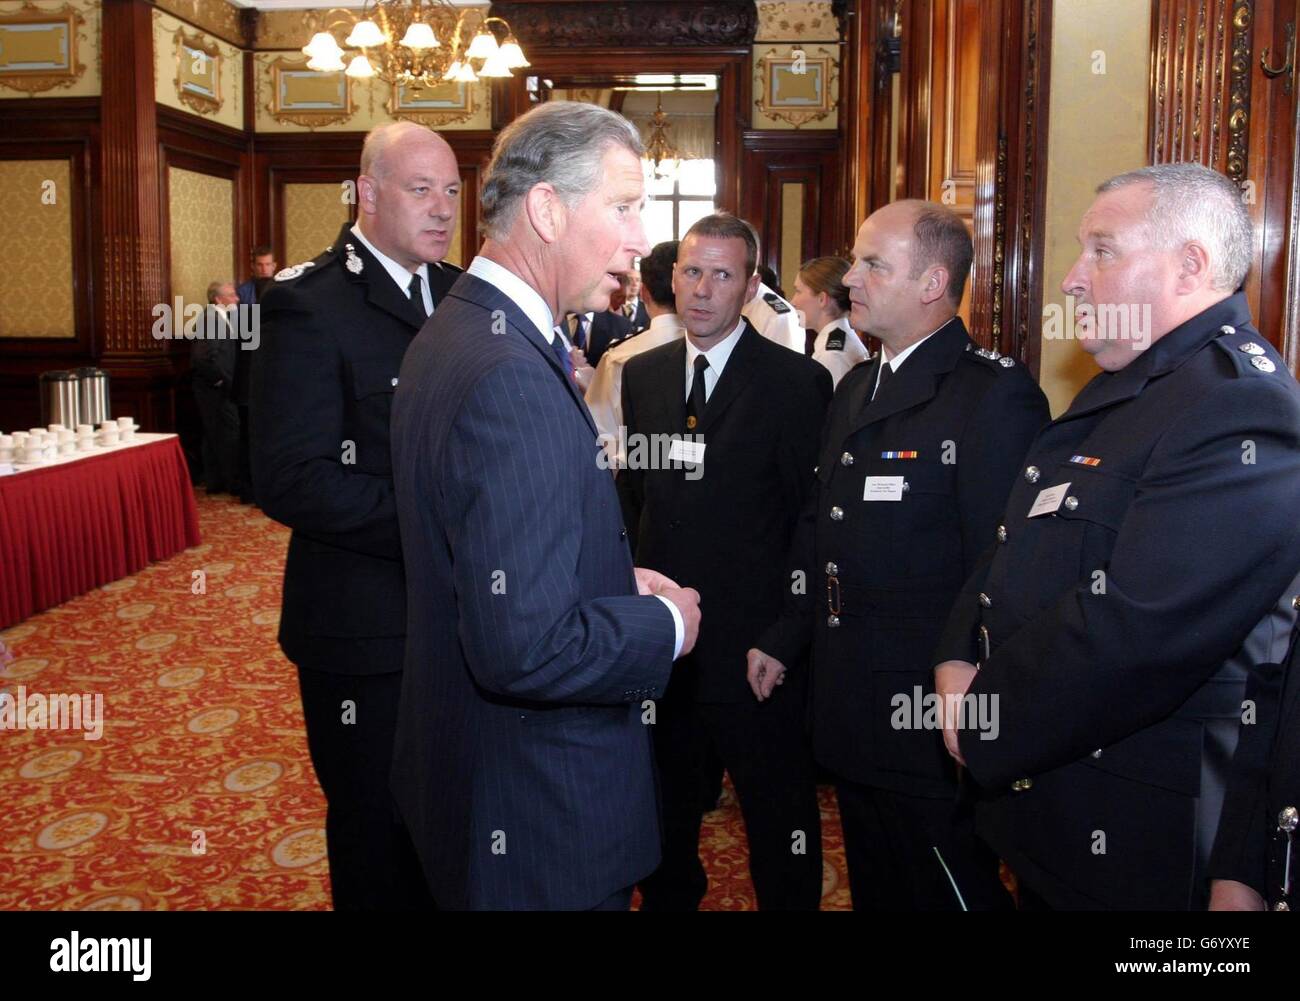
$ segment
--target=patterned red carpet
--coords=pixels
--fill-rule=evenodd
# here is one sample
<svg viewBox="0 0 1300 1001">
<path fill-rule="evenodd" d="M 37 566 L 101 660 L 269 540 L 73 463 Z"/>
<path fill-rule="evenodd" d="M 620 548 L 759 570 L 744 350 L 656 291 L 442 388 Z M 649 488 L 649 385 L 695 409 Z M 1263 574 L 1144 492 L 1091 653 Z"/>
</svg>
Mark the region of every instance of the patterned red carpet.
<svg viewBox="0 0 1300 1001">
<path fill-rule="evenodd" d="M 327 909 L 324 804 L 308 757 L 294 671 L 275 643 L 287 531 L 250 508 L 199 493 L 202 545 L 0 633 L 14 657 L 0 690 L 27 694 L 86 693 L 82 730 L 0 729 L 0 909 Z M 711 884 L 705 910 L 754 909 L 741 814 L 728 787 L 722 808 L 707 816 L 701 841 Z M 830 790 L 823 790 L 824 909 L 847 909 L 849 900 L 838 820 Z M 102 737 L 94 736 L 96 695 L 102 696 Z"/>
</svg>

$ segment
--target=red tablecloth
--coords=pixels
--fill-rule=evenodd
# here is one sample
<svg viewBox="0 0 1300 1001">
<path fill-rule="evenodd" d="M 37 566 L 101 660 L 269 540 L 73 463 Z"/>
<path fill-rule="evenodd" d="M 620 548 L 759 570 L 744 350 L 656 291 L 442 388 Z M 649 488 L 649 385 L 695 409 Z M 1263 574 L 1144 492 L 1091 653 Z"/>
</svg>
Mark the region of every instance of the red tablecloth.
<svg viewBox="0 0 1300 1001">
<path fill-rule="evenodd" d="M 132 573 L 200 542 L 197 509 L 186 463 L 176 435 L 162 440 L 93 456 L 78 461 L 0 477 L 0 628 L 11 626 L 38 612 Z"/>
</svg>

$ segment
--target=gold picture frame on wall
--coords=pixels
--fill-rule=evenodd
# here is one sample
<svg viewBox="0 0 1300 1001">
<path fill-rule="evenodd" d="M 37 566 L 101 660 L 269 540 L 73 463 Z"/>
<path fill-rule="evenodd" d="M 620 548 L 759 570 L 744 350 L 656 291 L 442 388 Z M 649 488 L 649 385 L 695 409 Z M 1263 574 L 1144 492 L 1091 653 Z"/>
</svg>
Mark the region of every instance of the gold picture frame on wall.
<svg viewBox="0 0 1300 1001">
<path fill-rule="evenodd" d="M 213 114 L 222 108 L 223 101 L 220 85 L 222 54 L 216 43 L 180 29 L 175 34 L 175 48 L 176 70 L 175 85 L 177 95 L 182 102 L 202 114 Z"/>
<path fill-rule="evenodd" d="M 344 72 L 320 72 L 307 69 L 305 61 L 280 58 L 269 64 L 271 96 L 266 109 L 276 121 L 313 128 L 345 121 L 355 114 L 351 82 Z"/>
<path fill-rule="evenodd" d="M 787 123 L 797 129 L 804 125 L 825 119 L 836 111 L 835 95 L 838 67 L 833 53 L 821 45 L 812 50 L 794 45 L 785 54 L 773 47 L 759 58 L 756 75 L 759 88 L 756 106 L 762 114 L 775 121 Z"/>
<path fill-rule="evenodd" d="M 392 118 L 408 120 L 431 127 L 441 127 L 469 120 L 475 113 L 473 89 L 469 84 L 462 82 L 446 82 L 435 86 L 423 88 L 405 84 L 400 84 L 392 89 L 387 108 Z"/>
<path fill-rule="evenodd" d="M 0 85 L 31 94 L 73 85 L 84 74 L 86 67 L 79 62 L 77 53 L 78 31 L 85 23 L 84 17 L 68 4 L 56 11 L 43 10 L 28 2 L 16 12 L 0 16 Z"/>
</svg>

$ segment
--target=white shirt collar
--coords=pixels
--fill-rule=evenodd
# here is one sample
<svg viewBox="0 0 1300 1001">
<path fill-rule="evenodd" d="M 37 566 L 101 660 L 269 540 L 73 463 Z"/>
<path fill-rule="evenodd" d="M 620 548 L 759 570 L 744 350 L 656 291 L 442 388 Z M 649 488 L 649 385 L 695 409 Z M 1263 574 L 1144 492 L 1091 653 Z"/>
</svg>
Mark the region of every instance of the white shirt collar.
<svg viewBox="0 0 1300 1001">
<path fill-rule="evenodd" d="M 679 331 L 683 329 L 678 315 L 674 312 L 670 313 L 661 313 L 651 318 L 647 330 L 657 332 L 661 330 L 668 330 Z"/>
<path fill-rule="evenodd" d="M 422 262 L 417 271 L 412 272 L 378 250 L 372 242 L 365 237 L 358 223 L 352 226 L 350 232 L 371 252 L 392 278 L 404 296 L 410 296 L 409 287 L 413 274 L 419 274 L 423 283 L 422 291 L 425 295 L 426 309 L 431 303 L 431 297 L 428 293 L 428 264 Z"/>
<path fill-rule="evenodd" d="M 949 319 L 927 335 L 892 357 L 886 358 L 887 350 L 882 346 L 882 357 L 890 366 L 892 370 L 896 374 L 906 359 L 918 348 L 952 320 Z"/>
<path fill-rule="evenodd" d="M 548 344 L 553 342 L 555 320 L 549 308 L 538 292 L 517 275 L 501 265 L 483 256 L 476 256 L 470 263 L 467 272 L 495 287 L 510 299 L 536 327 Z"/>
<path fill-rule="evenodd" d="M 705 375 L 706 385 L 706 398 L 716 384 L 745 327 L 745 320 L 741 316 L 732 332 L 705 352 L 701 351 L 691 340 L 689 336 L 686 337 L 686 362 L 687 396 L 694 377 L 695 358 L 702 354 L 709 360 Z"/>
</svg>

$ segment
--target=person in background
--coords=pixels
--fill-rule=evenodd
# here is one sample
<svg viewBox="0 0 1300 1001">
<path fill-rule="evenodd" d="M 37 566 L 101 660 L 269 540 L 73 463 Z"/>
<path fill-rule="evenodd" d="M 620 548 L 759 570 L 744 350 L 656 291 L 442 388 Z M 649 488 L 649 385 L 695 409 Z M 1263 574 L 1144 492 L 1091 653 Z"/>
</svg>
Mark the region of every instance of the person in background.
<svg viewBox="0 0 1300 1001">
<path fill-rule="evenodd" d="M 241 304 L 250 305 L 258 302 L 258 294 L 274 276 L 277 270 L 277 264 L 271 246 L 263 244 L 253 248 L 251 255 L 251 276 L 237 288 L 238 300 Z"/>
<path fill-rule="evenodd" d="M 635 268 L 624 275 L 621 282 L 620 299 L 617 303 L 611 300 L 611 311 L 616 309 L 631 323 L 631 336 L 645 329 L 649 324 L 649 316 L 645 305 L 641 298 L 643 282 L 642 273 Z"/>
<path fill-rule="evenodd" d="M 774 272 L 768 267 L 760 265 L 755 268 L 760 280 L 753 296 L 744 306 L 743 315 L 761 335 L 799 353 L 804 355 L 804 332 L 794 307 L 777 289 L 779 282 Z M 757 231 L 754 229 L 754 240 L 758 241 Z M 753 225 L 745 222 L 753 230 Z"/>
<path fill-rule="evenodd" d="M 626 339 L 611 347 L 602 358 L 586 395 L 586 400 L 614 468 L 618 468 L 624 458 L 619 439 L 619 427 L 623 424 L 621 398 L 623 369 L 627 362 L 637 355 L 681 338 L 685 332 L 677 315 L 672 285 L 672 275 L 678 249 L 678 240 L 659 243 L 641 263 L 641 304 L 649 316 L 647 329 L 640 335 Z"/>
<path fill-rule="evenodd" d="M 213 281 L 207 289 L 208 304 L 191 346 L 192 385 L 203 428 L 202 461 L 205 486 L 209 494 L 224 493 L 237 483 L 238 450 L 240 438 L 240 414 L 232 396 L 238 354 L 249 354 L 242 351 L 229 312 L 238 302 L 234 284 L 227 281 Z M 224 332 L 224 337 L 212 336 Z"/>
<path fill-rule="evenodd" d="M 829 371 L 836 386 L 850 369 L 870 357 L 862 340 L 849 324 L 848 315 L 851 305 L 849 293 L 842 280 L 852 263 L 840 257 L 825 256 L 806 261 L 795 280 L 792 303 L 802 315 L 806 330 L 805 353 Z"/>
</svg>

